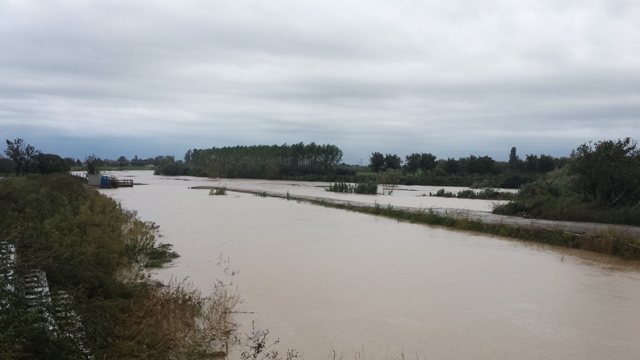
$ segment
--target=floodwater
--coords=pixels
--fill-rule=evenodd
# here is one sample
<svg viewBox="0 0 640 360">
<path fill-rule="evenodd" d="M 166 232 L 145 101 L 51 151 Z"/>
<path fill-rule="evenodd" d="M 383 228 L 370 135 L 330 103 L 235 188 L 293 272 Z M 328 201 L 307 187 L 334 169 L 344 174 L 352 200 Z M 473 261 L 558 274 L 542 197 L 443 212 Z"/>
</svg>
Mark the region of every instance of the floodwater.
<svg viewBox="0 0 640 360">
<path fill-rule="evenodd" d="M 187 278 L 206 293 L 215 281 L 221 281 L 240 292 L 244 300 L 238 320 L 246 332 L 254 321 L 257 329 L 268 329 L 272 340 L 279 338 L 281 348 L 295 348 L 307 359 L 328 359 L 332 349 L 347 359 L 392 359 L 404 354 L 408 358 L 449 359 L 640 359 L 640 272 L 637 265 L 601 256 L 406 223 L 367 215 L 280 199 L 230 192 L 225 196 L 208 196 L 208 190 L 193 190 L 188 187 L 199 185 L 216 185 L 222 181 L 183 177 L 178 178 L 156 177 L 150 172 L 116 172 L 117 176 L 148 185 L 102 191 L 138 213 L 141 218 L 158 223 L 165 238 L 181 256 L 171 267 L 159 271 L 153 276 L 162 280 Z M 325 196 L 420 207 L 453 207 L 490 210 L 491 203 L 479 200 L 447 199 L 419 196 L 439 188 L 416 187 L 384 196 L 326 194 L 317 184 L 242 180 L 222 180 L 229 186 L 265 190 L 283 189 L 293 194 Z"/>
</svg>

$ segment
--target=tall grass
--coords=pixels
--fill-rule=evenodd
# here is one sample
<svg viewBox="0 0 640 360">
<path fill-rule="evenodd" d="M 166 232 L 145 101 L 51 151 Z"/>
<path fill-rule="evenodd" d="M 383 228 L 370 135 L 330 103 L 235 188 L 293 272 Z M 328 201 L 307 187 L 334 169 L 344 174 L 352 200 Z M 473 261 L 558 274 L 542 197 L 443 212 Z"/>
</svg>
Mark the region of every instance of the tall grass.
<svg viewBox="0 0 640 360">
<path fill-rule="evenodd" d="M 156 284 L 145 290 L 141 295 L 121 304 L 129 308 L 129 316 L 117 318 L 113 325 L 122 333 L 114 333 L 113 344 L 105 351 L 95 352 L 101 358 L 119 358 L 178 359 L 182 358 L 197 359 L 223 358 L 228 352 L 228 348 L 237 327 L 232 318 L 241 300 L 238 294 L 231 291 L 220 284 L 215 284 L 212 295 L 204 296 L 189 283 L 171 281 L 168 285 Z"/>
</svg>

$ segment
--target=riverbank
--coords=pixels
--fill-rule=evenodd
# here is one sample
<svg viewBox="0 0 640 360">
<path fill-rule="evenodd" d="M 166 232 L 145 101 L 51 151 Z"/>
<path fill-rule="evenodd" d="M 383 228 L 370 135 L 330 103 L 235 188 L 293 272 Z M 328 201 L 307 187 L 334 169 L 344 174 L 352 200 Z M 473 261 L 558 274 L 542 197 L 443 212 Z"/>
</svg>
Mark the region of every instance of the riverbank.
<svg viewBox="0 0 640 360">
<path fill-rule="evenodd" d="M 14 360 L 27 359 L 110 359 L 133 358 L 145 359 L 178 358 L 203 359 L 219 358 L 225 352 L 236 325 L 229 320 L 241 298 L 229 289 L 219 286 L 206 295 L 184 281 L 167 280 L 163 284 L 149 277 L 149 271 L 159 269 L 178 257 L 170 244 L 161 242 L 157 224 L 139 219 L 134 210 L 127 210 L 114 200 L 88 187 L 84 179 L 64 174 L 16 176 L 1 180 L 0 193 L 0 359 Z"/>
<path fill-rule="evenodd" d="M 612 255 L 628 259 L 640 259 L 640 227 L 622 225 L 529 219 L 519 217 L 494 214 L 482 211 L 450 208 L 420 208 L 386 205 L 335 199 L 327 197 L 295 195 L 282 192 L 225 187 L 227 191 L 245 193 L 307 202 L 324 206 L 393 218 L 398 220 L 495 235 L 590 251 Z M 190 189 L 218 189 L 223 187 L 217 186 L 195 186 Z"/>
</svg>

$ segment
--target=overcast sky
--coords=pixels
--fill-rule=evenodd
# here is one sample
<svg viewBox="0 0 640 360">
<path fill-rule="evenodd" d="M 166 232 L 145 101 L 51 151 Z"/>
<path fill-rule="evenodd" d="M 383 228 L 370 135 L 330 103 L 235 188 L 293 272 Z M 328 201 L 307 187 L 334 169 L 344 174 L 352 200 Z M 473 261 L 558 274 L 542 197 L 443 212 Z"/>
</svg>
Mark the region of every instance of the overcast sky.
<svg viewBox="0 0 640 360">
<path fill-rule="evenodd" d="M 182 157 L 188 149 L 242 145 L 310 142 L 335 144 L 344 150 L 346 163 L 367 163 L 371 152 L 394 153 L 402 157 L 413 152 L 430 152 L 441 158 L 480 155 L 506 161 L 511 147 L 516 146 L 521 157 L 530 152 L 564 156 L 583 142 L 629 137 L 640 140 L 640 0 L 603 0 L 581 1 L 548 0 L 334 1 L 153 0 L 63 1 L 0 0 L 0 140 L 22 138 L 42 151 L 78 158 L 93 154 L 106 158 L 166 155 Z"/>
</svg>

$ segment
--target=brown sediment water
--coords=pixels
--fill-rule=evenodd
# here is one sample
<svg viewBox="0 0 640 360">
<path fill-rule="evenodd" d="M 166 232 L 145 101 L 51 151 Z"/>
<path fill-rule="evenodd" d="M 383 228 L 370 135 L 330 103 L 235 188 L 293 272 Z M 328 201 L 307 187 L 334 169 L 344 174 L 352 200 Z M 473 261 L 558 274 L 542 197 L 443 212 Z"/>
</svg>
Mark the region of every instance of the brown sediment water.
<svg viewBox="0 0 640 360">
<path fill-rule="evenodd" d="M 409 358 L 451 359 L 640 359 L 640 273 L 636 264 L 598 255 L 393 221 L 388 219 L 279 199 L 230 192 L 225 196 L 209 196 L 207 190 L 190 190 L 191 186 L 218 184 L 219 180 L 155 177 L 149 172 L 129 172 L 135 182 L 149 185 L 102 191 L 118 200 L 127 208 L 136 210 L 141 218 L 158 223 L 165 238 L 181 256 L 171 267 L 157 271 L 154 276 L 162 280 L 187 278 L 206 293 L 217 279 L 238 290 L 244 299 L 238 320 L 248 332 L 253 321 L 258 329 L 268 329 L 273 339 L 279 338 L 281 348 L 296 348 L 307 359 L 324 359 L 332 349 L 346 358 L 391 359 L 403 353 Z M 282 189 L 303 195 L 318 194 L 317 184 L 244 180 L 222 180 L 231 186 L 266 190 Z M 391 197 L 377 196 L 377 202 L 392 201 L 399 205 L 420 201 L 426 204 L 450 199 L 425 197 L 415 200 L 421 190 L 408 189 L 403 193 L 395 190 Z M 489 207 L 491 203 L 472 200 L 445 201 L 448 206 L 475 210 Z"/>
</svg>

